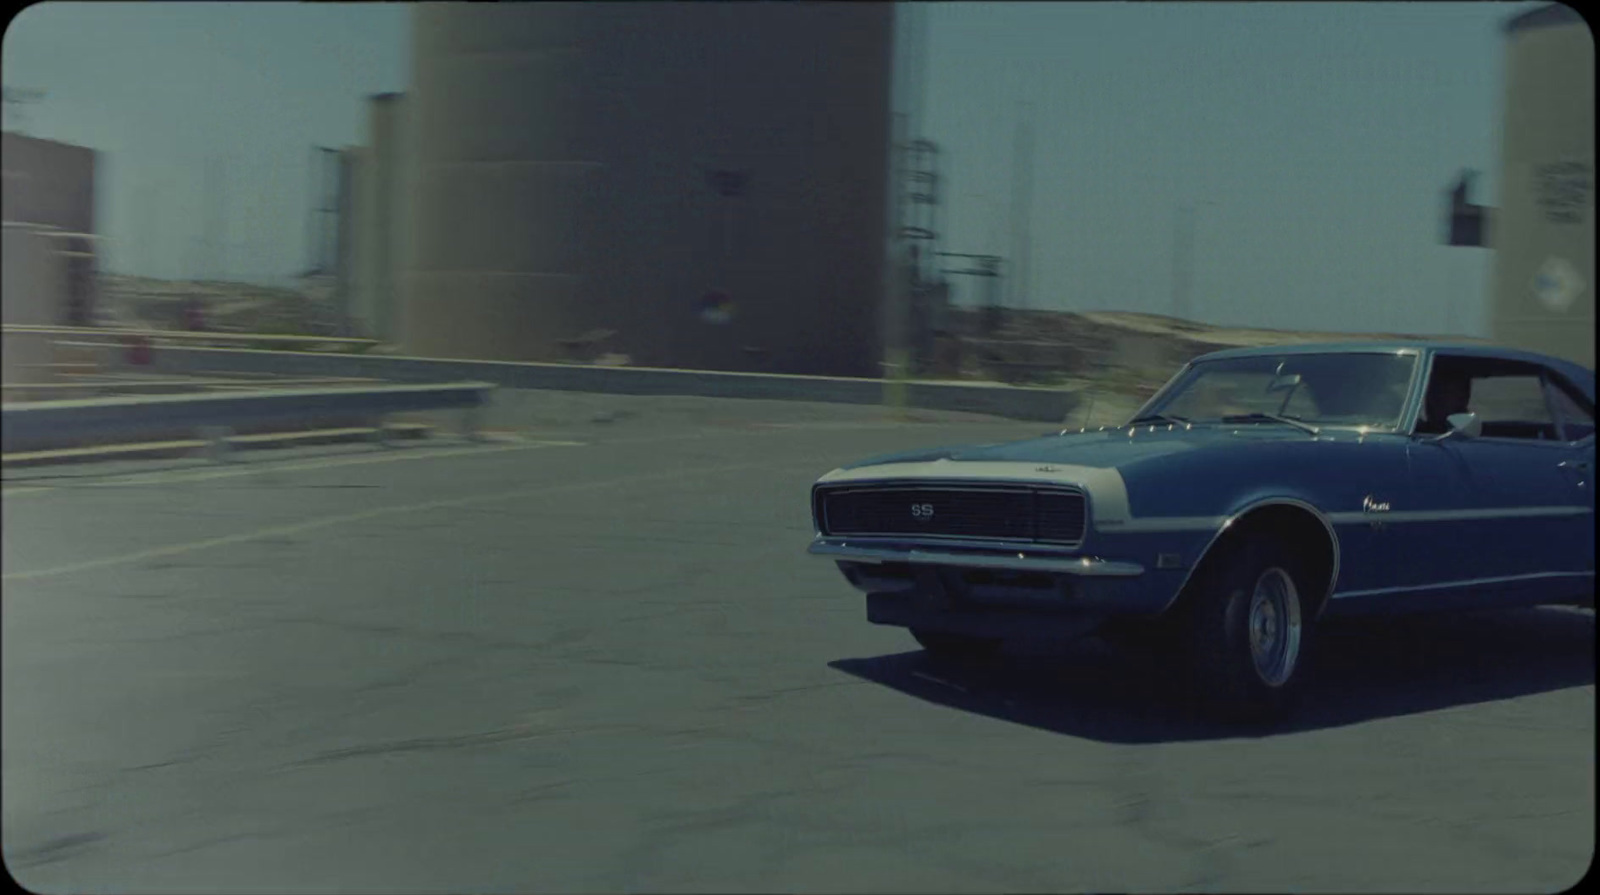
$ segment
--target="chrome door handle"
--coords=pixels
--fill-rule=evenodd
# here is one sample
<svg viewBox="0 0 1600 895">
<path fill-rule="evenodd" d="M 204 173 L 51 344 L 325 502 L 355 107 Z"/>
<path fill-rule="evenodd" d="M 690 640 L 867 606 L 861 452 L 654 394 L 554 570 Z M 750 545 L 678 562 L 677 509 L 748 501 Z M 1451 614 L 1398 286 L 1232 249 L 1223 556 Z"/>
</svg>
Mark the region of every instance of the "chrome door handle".
<svg viewBox="0 0 1600 895">
<path fill-rule="evenodd" d="M 1568 469 L 1574 469 L 1583 472 L 1588 472 L 1591 467 L 1591 463 L 1587 461 L 1567 461 L 1561 461 L 1557 467 Z"/>
</svg>

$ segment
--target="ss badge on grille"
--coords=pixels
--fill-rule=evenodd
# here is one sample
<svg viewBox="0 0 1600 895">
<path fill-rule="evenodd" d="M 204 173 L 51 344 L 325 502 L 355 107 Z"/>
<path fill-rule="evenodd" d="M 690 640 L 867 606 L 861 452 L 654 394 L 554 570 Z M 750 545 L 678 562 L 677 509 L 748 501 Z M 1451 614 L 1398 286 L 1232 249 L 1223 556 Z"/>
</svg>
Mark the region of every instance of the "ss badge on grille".
<svg viewBox="0 0 1600 895">
<path fill-rule="evenodd" d="M 930 503 L 911 504 L 911 513 L 914 518 L 921 520 L 930 520 L 934 515 L 934 506 Z"/>
</svg>

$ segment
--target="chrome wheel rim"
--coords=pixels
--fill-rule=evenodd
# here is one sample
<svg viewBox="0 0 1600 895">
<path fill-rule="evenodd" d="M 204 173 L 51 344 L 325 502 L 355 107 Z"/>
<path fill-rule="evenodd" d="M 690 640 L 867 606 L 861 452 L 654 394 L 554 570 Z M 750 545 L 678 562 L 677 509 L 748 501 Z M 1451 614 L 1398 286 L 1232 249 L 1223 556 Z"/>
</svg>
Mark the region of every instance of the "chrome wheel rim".
<svg viewBox="0 0 1600 895">
<path fill-rule="evenodd" d="M 1283 569 L 1275 567 L 1267 570 L 1258 578 L 1252 593 L 1248 617 L 1250 651 L 1255 670 L 1260 679 L 1269 686 L 1278 687 L 1287 682 L 1294 672 L 1301 639 L 1300 601 L 1292 579 Z"/>
</svg>

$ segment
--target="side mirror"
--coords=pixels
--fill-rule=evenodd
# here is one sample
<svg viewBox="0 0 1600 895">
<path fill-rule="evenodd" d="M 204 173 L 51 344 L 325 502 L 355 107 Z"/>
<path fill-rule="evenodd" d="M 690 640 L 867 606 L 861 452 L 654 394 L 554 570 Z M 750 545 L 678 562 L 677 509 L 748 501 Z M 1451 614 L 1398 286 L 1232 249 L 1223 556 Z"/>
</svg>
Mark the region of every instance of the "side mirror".
<svg viewBox="0 0 1600 895">
<path fill-rule="evenodd" d="M 1450 426 L 1452 431 L 1468 438 L 1476 438 L 1481 436 L 1483 425 L 1481 420 L 1476 413 L 1469 413 L 1454 414 L 1447 417 L 1447 422 Z"/>
<path fill-rule="evenodd" d="M 1482 430 L 1482 422 L 1476 413 L 1469 413 L 1450 414 L 1446 419 L 1450 429 L 1446 432 L 1434 437 L 1433 441 L 1442 441 L 1452 437 L 1475 438 L 1480 437 Z"/>
</svg>

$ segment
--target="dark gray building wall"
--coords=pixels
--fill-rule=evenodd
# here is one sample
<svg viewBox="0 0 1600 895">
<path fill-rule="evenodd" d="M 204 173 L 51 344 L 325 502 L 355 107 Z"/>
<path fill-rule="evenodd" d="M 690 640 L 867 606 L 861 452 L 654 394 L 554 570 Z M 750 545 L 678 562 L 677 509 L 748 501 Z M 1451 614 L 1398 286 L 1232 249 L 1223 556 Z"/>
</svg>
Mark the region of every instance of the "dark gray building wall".
<svg viewBox="0 0 1600 895">
<path fill-rule="evenodd" d="M 453 4 L 416 6 L 411 131 L 414 198 L 402 342 L 412 354 L 545 361 L 562 357 L 560 342 L 596 329 L 616 331 L 607 347 L 630 356 L 633 364 L 839 375 L 877 375 L 882 346 L 879 314 L 884 278 L 893 7 L 887 4 Z M 728 324 L 707 324 L 700 315 L 702 298 L 713 290 L 728 294 L 735 308 Z M 725 198 L 709 180 L 718 170 L 744 174 L 743 194 Z"/>
<path fill-rule="evenodd" d="M 74 233 L 95 233 L 95 185 L 96 151 L 89 148 L 6 132 L 0 135 L 0 160 L 5 172 L 4 186 L 0 191 L 0 220 L 46 225 Z"/>
</svg>

